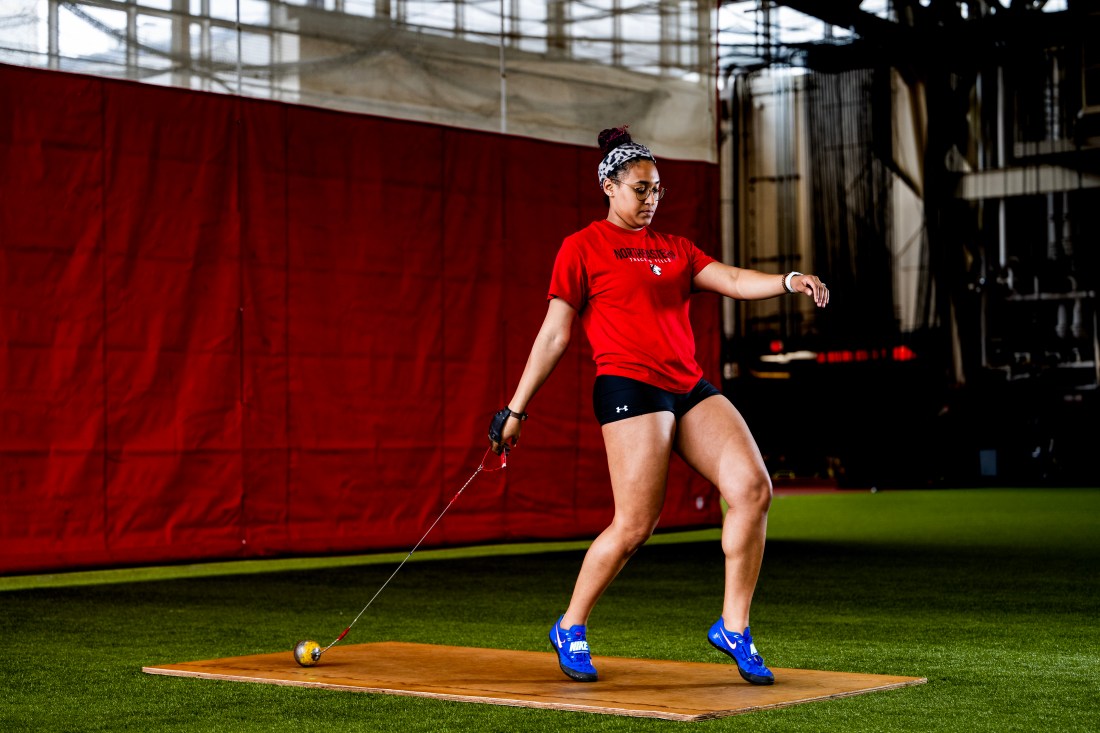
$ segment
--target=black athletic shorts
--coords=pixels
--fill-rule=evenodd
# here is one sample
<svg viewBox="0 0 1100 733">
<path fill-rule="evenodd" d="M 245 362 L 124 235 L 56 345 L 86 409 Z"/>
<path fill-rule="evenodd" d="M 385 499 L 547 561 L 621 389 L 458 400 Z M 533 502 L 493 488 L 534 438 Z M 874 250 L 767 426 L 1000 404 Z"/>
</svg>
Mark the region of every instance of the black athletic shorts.
<svg viewBox="0 0 1100 733">
<path fill-rule="evenodd" d="M 593 390 L 593 403 L 595 415 L 601 425 L 635 416 L 665 411 L 672 412 L 677 421 L 701 401 L 721 392 L 704 379 L 700 379 L 691 392 L 684 394 L 673 393 L 630 378 L 612 375 L 598 375 Z"/>
</svg>

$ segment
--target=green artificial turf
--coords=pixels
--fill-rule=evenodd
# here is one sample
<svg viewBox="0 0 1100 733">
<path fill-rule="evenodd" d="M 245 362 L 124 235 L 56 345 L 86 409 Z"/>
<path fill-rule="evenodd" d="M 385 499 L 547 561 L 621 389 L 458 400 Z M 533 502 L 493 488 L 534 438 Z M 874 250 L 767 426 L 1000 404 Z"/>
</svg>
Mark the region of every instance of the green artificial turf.
<svg viewBox="0 0 1100 733">
<path fill-rule="evenodd" d="M 211 564 L 169 568 L 0 579 L 0 731 L 568 731 L 731 730 L 774 731 L 1094 731 L 1100 728 L 1100 489 L 985 490 L 835 493 L 777 498 L 773 505 L 766 557 L 754 607 L 753 631 L 770 665 L 928 677 L 926 685 L 698 723 L 685 723 L 252 684 L 144 675 L 145 665 L 288 650 L 301 637 L 331 642 L 405 556 Z M 353 629 L 346 643 L 388 640 L 549 651 L 544 634 L 567 600 L 583 551 L 581 543 L 560 543 L 417 553 Z M 715 531 L 659 536 L 640 551 L 602 600 L 589 624 L 595 656 L 612 655 L 723 662 L 705 641 L 705 631 L 720 611 L 722 561 Z"/>
</svg>

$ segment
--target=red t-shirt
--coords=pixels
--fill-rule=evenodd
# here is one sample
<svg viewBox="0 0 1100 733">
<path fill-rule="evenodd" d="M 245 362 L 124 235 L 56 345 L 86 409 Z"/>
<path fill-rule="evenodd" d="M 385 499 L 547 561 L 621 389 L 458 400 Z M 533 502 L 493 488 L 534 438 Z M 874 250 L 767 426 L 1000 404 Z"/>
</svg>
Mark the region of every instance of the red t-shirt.
<svg viewBox="0 0 1100 733">
<path fill-rule="evenodd" d="M 637 231 L 626 230 L 606 220 L 600 220 L 565 238 L 555 261 L 548 298 L 562 298 L 576 310 L 594 352 L 597 374 L 625 376 L 679 394 L 690 392 L 703 374 L 695 359 L 695 343 L 689 320 L 689 303 L 693 277 L 714 260 L 683 237 L 658 233 L 647 227 Z"/>
</svg>

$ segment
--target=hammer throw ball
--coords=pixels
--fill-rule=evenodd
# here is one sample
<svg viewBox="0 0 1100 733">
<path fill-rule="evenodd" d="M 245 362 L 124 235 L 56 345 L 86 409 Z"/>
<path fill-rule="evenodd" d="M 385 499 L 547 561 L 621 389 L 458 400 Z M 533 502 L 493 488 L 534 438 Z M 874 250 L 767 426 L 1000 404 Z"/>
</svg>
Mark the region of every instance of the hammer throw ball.
<svg viewBox="0 0 1100 733">
<path fill-rule="evenodd" d="M 311 667 L 317 664 L 321 656 L 321 648 L 319 644 L 312 640 L 302 640 L 297 643 L 293 651 L 294 660 L 300 665 L 304 667 Z"/>
</svg>

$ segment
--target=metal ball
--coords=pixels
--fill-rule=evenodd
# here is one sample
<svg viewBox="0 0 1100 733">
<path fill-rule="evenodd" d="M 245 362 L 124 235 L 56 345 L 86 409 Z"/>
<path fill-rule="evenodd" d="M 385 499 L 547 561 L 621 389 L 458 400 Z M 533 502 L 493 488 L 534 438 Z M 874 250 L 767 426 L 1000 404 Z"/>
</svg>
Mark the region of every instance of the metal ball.
<svg viewBox="0 0 1100 733">
<path fill-rule="evenodd" d="M 304 667 L 311 667 L 317 664 L 321 656 L 322 650 L 319 644 L 312 640 L 302 640 L 297 643 L 294 648 L 293 653 L 294 660 L 300 665 Z"/>
</svg>

